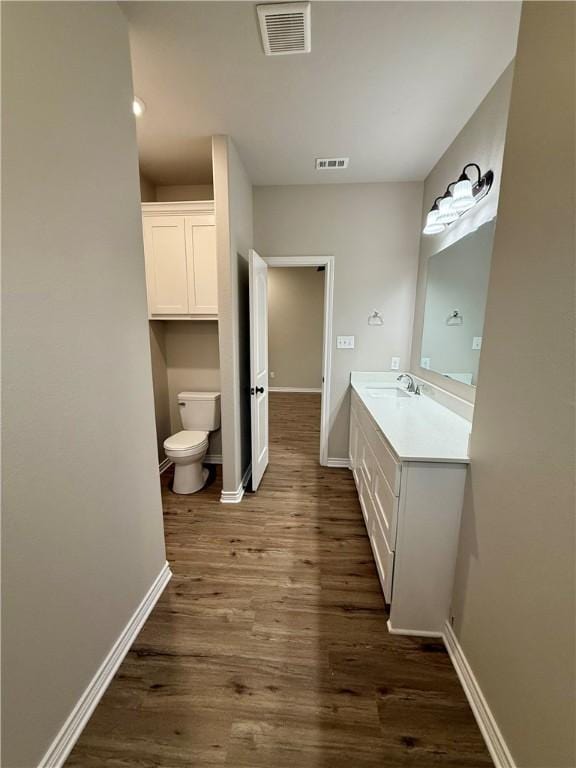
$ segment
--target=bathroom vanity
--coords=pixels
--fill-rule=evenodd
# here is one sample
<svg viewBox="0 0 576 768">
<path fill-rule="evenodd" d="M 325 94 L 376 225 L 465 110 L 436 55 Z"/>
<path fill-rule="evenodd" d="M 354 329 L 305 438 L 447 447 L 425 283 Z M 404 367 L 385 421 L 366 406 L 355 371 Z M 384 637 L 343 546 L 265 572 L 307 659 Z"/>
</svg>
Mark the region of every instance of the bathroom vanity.
<svg viewBox="0 0 576 768">
<path fill-rule="evenodd" d="M 349 458 L 385 599 L 390 605 L 389 629 L 392 633 L 441 636 L 449 612 L 468 459 L 469 421 L 425 394 L 417 395 L 409 393 L 399 385 L 395 373 L 352 373 Z"/>
</svg>

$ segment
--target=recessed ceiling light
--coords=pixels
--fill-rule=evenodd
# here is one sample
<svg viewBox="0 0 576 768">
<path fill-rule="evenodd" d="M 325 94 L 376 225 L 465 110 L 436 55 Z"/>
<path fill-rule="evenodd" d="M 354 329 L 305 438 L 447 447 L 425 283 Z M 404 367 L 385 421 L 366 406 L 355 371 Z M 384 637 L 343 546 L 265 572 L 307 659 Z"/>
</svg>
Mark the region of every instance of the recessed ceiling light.
<svg viewBox="0 0 576 768">
<path fill-rule="evenodd" d="M 146 105 L 142 100 L 135 96 L 132 106 L 133 112 L 136 117 L 140 117 L 144 113 L 146 109 Z"/>
</svg>

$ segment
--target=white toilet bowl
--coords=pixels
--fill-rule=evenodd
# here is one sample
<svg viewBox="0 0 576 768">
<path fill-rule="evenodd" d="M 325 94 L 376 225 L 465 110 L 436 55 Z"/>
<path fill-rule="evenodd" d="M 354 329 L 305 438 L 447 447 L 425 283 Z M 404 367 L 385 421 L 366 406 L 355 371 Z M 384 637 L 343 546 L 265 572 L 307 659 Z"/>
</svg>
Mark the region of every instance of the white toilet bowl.
<svg viewBox="0 0 576 768">
<path fill-rule="evenodd" d="M 209 443 L 207 431 L 183 430 L 166 439 L 164 443 L 165 455 L 175 464 L 173 491 L 178 494 L 190 494 L 200 490 L 205 484 L 209 474 L 209 470 L 204 468 L 202 462 L 207 451 Z"/>
<path fill-rule="evenodd" d="M 220 428 L 220 392 L 198 392 L 186 391 L 178 393 L 178 403 L 183 430 L 167 438 L 164 443 L 165 454 L 175 465 L 173 491 L 178 494 L 191 494 L 203 489 L 210 472 L 202 467 L 202 462 L 208 449 L 210 432 Z"/>
</svg>

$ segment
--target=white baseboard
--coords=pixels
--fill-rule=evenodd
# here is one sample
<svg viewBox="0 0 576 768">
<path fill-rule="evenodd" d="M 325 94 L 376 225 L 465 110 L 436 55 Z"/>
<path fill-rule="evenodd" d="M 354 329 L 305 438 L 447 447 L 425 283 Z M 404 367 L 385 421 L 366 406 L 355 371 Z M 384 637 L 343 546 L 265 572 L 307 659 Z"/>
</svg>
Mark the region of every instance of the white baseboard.
<svg viewBox="0 0 576 768">
<path fill-rule="evenodd" d="M 244 493 L 244 487 L 242 483 L 238 487 L 235 491 L 226 491 L 222 490 L 220 499 L 221 503 L 232 504 L 238 503 L 242 500 Z"/>
<path fill-rule="evenodd" d="M 300 393 L 317 393 L 321 394 L 323 389 L 319 388 L 308 388 L 286 387 L 269 387 L 269 392 Z"/>
<path fill-rule="evenodd" d="M 40 762 L 38 768 L 60 768 L 65 761 L 120 665 L 172 575 L 167 561 L 140 604 L 116 641 Z"/>
<path fill-rule="evenodd" d="M 334 468 L 350 468 L 350 464 L 349 459 L 337 458 L 327 458 L 326 466 Z"/>
<path fill-rule="evenodd" d="M 229 504 L 234 503 L 239 503 L 243 498 L 246 486 L 250 477 L 252 470 L 252 464 L 250 463 L 244 473 L 240 484 L 236 491 L 226 491 L 222 490 L 220 499 L 221 503 L 225 503 Z"/>
<path fill-rule="evenodd" d="M 457 673 L 471 708 L 496 768 L 516 768 L 515 762 L 479 685 L 450 624 L 446 621 L 444 636 L 444 641 L 453 665 Z"/>
<path fill-rule="evenodd" d="M 160 474 L 161 474 L 172 465 L 172 461 L 168 458 L 165 458 L 159 465 L 159 470 Z"/>
<path fill-rule="evenodd" d="M 396 628 L 392 626 L 392 625 L 389 619 L 387 622 L 388 633 L 396 635 L 415 636 L 438 638 L 444 639 L 442 638 L 444 637 L 442 632 L 436 632 L 428 630 L 417 630 Z"/>
</svg>

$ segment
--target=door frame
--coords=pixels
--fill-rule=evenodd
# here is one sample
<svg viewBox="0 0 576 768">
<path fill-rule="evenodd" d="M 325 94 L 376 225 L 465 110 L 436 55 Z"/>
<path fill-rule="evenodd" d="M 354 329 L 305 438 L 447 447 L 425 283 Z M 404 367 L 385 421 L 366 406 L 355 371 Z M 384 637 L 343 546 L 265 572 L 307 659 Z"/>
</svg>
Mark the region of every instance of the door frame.
<svg viewBox="0 0 576 768">
<path fill-rule="evenodd" d="M 320 256 L 287 256 L 263 257 L 269 267 L 325 267 L 324 276 L 323 338 L 322 369 L 323 378 L 321 392 L 321 412 L 319 461 L 321 466 L 328 466 L 328 447 L 330 416 L 330 389 L 332 361 L 333 301 L 334 277 L 334 255 Z"/>
</svg>

